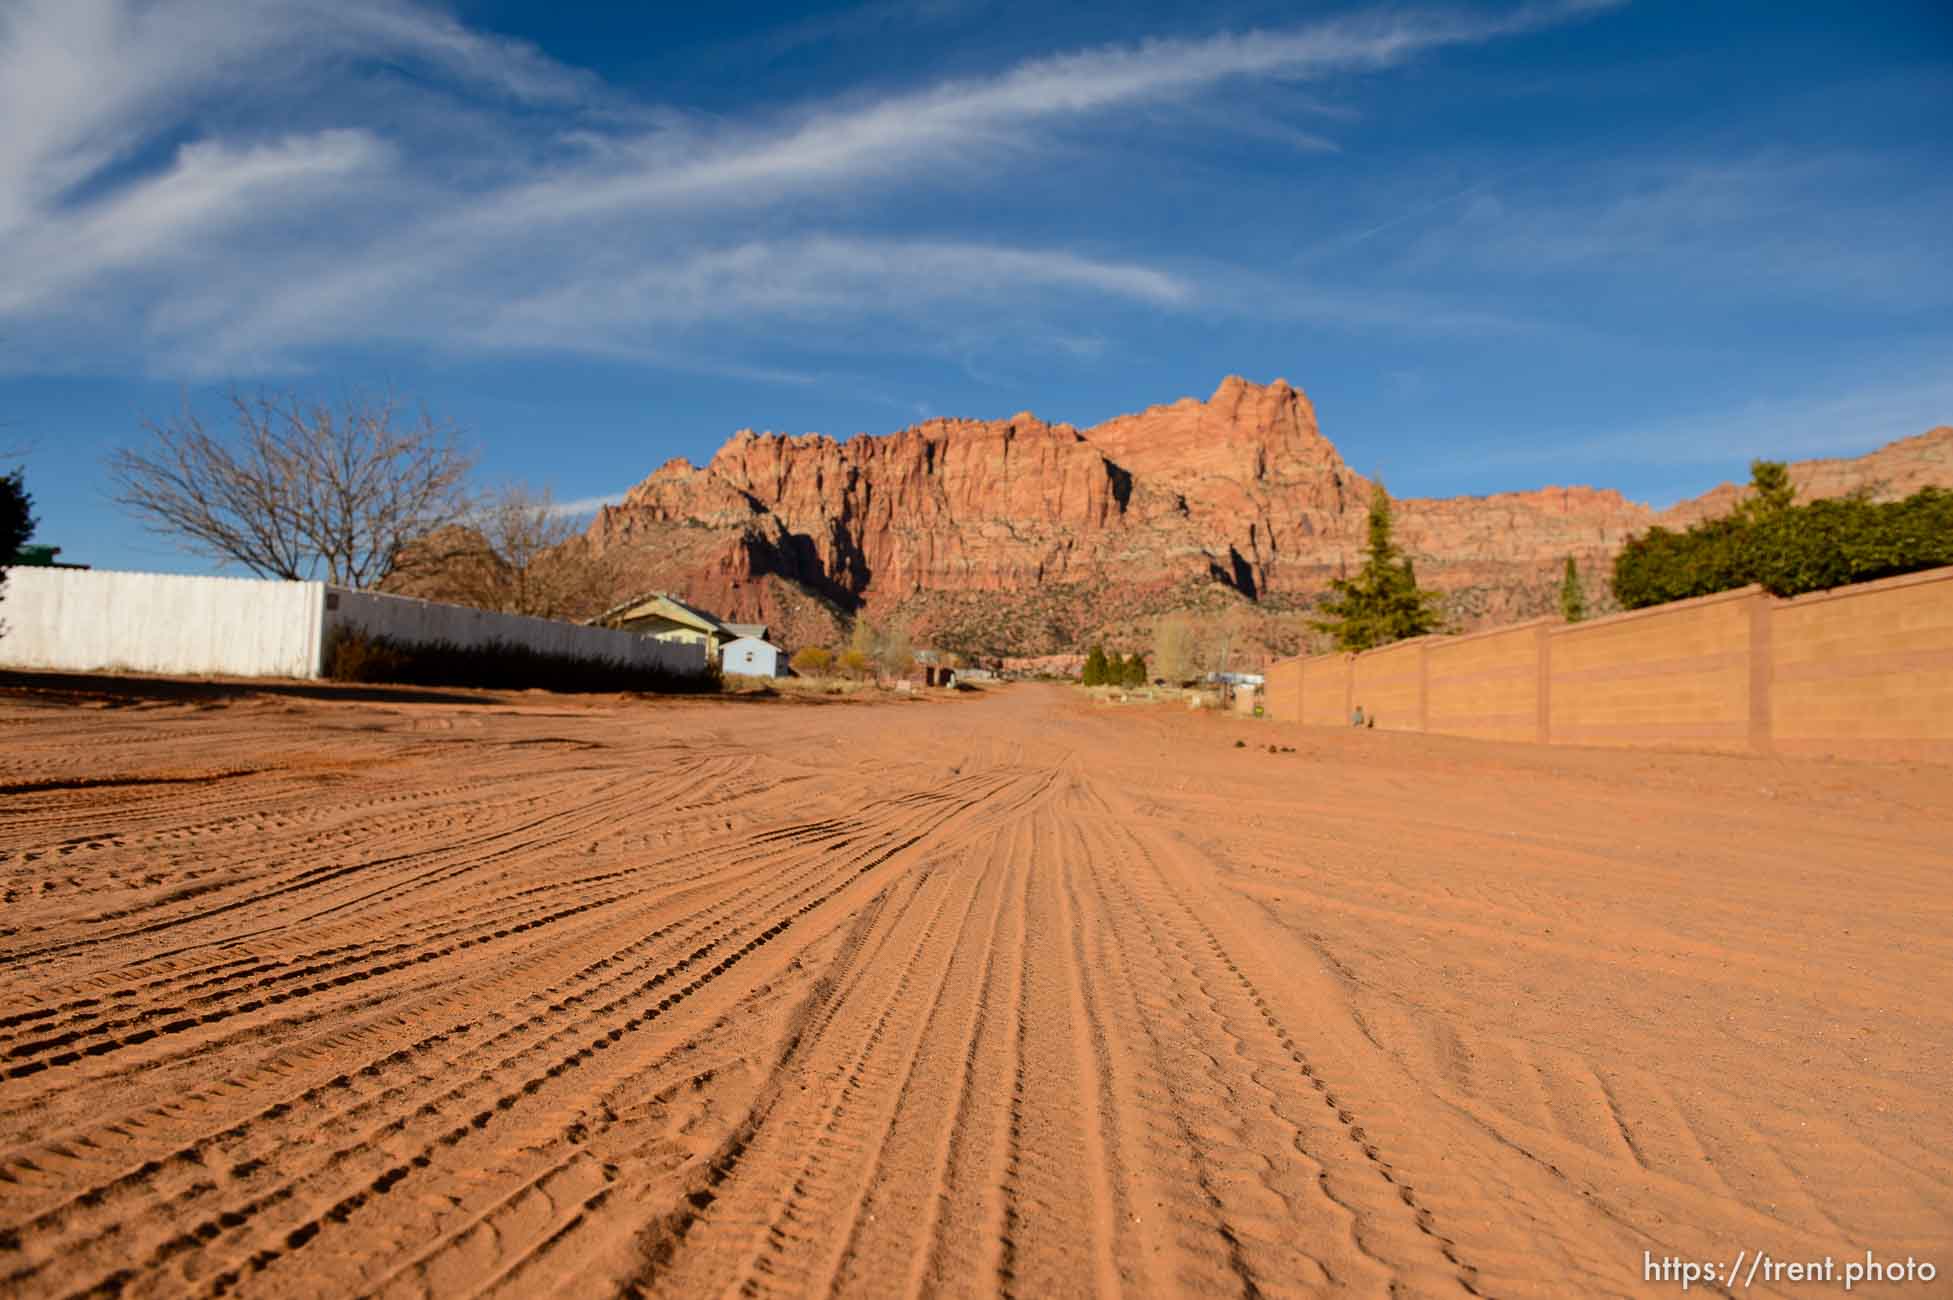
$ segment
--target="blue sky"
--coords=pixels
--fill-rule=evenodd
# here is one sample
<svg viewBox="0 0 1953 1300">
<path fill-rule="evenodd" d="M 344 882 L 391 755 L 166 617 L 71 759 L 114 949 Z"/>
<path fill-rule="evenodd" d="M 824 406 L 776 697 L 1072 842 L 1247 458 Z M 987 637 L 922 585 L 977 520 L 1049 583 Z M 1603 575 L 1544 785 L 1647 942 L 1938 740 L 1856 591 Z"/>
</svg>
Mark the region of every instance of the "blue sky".
<svg viewBox="0 0 1953 1300">
<path fill-rule="evenodd" d="M 583 503 L 621 492 L 674 454 L 703 461 L 735 428 L 881 434 L 931 415 L 1002 417 L 1024 409 L 1079 424 L 1212 389 L 1225 373 L 1297 383 L 1350 463 L 1412 496 L 1595 482 L 1660 505 L 1744 474 L 1748 457 L 1855 454 L 1953 417 L 1953 12 L 1940 0 L 1826 6 L 1734 3 L 1173 6 L 897 0 L 803 8 L 474 0 L 0 0 L 0 450 L 19 453 L 49 541 L 97 566 L 208 571 L 209 564 L 143 532 L 106 499 L 102 458 L 187 401 L 214 416 L 231 388 L 402 395 L 468 431 L 488 480 L 519 479 Z"/>
</svg>

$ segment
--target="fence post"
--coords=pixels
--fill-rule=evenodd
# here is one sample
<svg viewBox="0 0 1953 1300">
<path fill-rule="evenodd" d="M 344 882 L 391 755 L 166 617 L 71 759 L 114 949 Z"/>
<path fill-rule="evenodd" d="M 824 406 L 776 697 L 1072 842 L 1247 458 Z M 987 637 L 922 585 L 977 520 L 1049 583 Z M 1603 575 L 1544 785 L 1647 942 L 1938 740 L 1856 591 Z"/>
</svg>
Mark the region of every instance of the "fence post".
<svg viewBox="0 0 1953 1300">
<path fill-rule="evenodd" d="M 1759 590 L 1750 598 L 1748 736 L 1751 750 L 1762 755 L 1774 751 L 1772 683 L 1774 672 L 1772 625 L 1772 607 L 1775 602 L 1766 592 Z"/>
</svg>

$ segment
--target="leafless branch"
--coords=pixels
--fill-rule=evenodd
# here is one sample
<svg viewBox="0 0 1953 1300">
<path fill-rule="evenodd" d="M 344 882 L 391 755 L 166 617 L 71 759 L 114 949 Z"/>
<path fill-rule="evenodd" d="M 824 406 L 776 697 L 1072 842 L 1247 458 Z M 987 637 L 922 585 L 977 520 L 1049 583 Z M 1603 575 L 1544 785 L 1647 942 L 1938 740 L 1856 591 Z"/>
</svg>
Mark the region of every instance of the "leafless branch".
<svg viewBox="0 0 1953 1300">
<path fill-rule="evenodd" d="M 324 578 L 333 584 L 364 589 L 377 586 L 391 574 L 410 543 L 460 518 L 466 510 L 465 479 L 473 464 L 452 429 L 437 425 L 423 410 L 412 425 L 396 429 L 396 406 L 391 400 L 348 399 L 338 408 L 289 396 L 232 395 L 233 433 L 227 438 L 212 434 L 188 405 L 171 423 L 147 422 L 147 447 L 114 451 L 107 463 L 118 500 L 152 531 L 187 541 L 193 550 L 220 561 L 237 563 L 262 576 L 291 579 Z"/>
<path fill-rule="evenodd" d="M 405 586 L 416 594 L 501 612 L 553 618 L 575 618 L 597 612 L 614 598 L 616 579 L 612 563 L 592 550 L 582 537 L 576 520 L 556 508 L 551 493 L 511 483 L 477 500 L 464 523 L 418 543 L 409 554 Z"/>
</svg>

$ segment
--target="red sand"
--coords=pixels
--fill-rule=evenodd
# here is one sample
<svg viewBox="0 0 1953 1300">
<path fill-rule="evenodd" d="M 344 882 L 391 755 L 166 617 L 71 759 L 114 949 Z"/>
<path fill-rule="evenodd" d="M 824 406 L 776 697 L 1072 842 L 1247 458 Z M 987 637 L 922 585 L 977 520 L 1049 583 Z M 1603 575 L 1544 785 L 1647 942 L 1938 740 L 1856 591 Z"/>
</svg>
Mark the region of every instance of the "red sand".
<svg viewBox="0 0 1953 1300">
<path fill-rule="evenodd" d="M 934 706 L 705 703 L 152 686 L 0 678 L 0 1294 L 178 1294 L 994 1294 L 1542 1296 L 1679 1294 L 1643 1279 L 1646 1256 L 1930 1259 L 1940 1279 L 1853 1294 L 1953 1295 L 1953 780 L 1946 769 L 1512 747 L 1089 705 L 1065 688 L 1026 686 Z M 1833 1286 L 1756 1283 L 1741 1295 L 1824 1295 Z"/>
</svg>

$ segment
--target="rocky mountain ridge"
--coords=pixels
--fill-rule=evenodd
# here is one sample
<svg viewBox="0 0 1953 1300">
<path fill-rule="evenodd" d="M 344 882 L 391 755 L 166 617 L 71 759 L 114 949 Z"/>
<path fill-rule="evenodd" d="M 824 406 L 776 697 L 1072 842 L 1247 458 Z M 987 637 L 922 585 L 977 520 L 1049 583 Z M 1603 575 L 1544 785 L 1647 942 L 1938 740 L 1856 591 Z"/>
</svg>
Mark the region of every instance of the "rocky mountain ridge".
<svg viewBox="0 0 1953 1300">
<path fill-rule="evenodd" d="M 916 641 L 996 654 L 1064 653 L 1091 636 L 1141 646 L 1153 619 L 1175 609 L 1198 609 L 1236 625 L 1249 655 L 1302 649 L 1308 610 L 1333 577 L 1360 564 L 1371 486 L 1322 434 L 1307 396 L 1281 379 L 1263 386 L 1229 376 L 1205 402 L 1190 398 L 1081 429 L 1027 413 L 996 421 L 937 419 L 885 436 L 735 434 L 704 467 L 670 460 L 592 522 L 584 542 L 614 563 L 626 588 L 670 590 L 732 619 L 769 621 L 791 645 L 833 640 L 848 614 L 908 622 Z M 1448 614 L 1461 631 L 1548 611 L 1566 556 L 1575 556 L 1594 596 L 1604 592 L 1607 564 L 1626 538 L 1656 523 L 1677 527 L 1729 508 L 1740 489 L 1729 484 L 1660 512 L 1606 489 L 1554 487 L 1484 496 L 1398 501 L 1398 535 L 1426 584 L 1446 592 Z M 1953 485 L 1953 428 L 1939 428 L 1854 459 L 1796 462 L 1791 472 L 1802 496 L 1901 495 L 1927 483 Z"/>
</svg>

